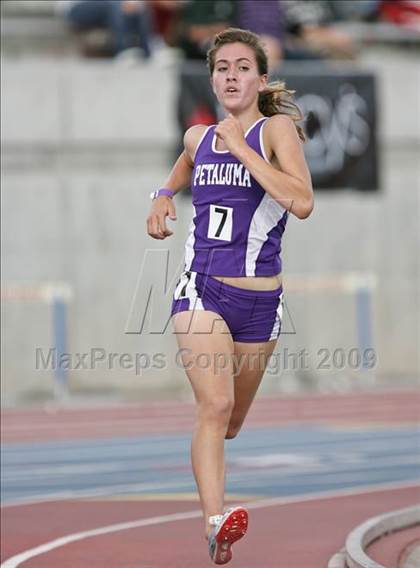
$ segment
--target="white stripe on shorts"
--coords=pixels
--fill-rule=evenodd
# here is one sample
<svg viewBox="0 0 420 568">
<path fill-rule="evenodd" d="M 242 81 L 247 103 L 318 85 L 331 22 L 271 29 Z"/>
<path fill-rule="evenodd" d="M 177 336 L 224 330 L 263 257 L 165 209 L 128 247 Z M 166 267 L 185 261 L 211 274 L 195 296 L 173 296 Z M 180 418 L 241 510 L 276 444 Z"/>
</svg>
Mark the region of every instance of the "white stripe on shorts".
<svg viewBox="0 0 420 568">
<path fill-rule="evenodd" d="M 176 300 L 189 299 L 189 310 L 204 310 L 201 298 L 199 298 L 196 288 L 196 280 L 197 272 L 183 272 L 181 275 L 180 280 L 175 290 L 174 295 L 174 299 Z M 181 293 L 185 287 L 185 292 L 181 297 Z"/>
<path fill-rule="evenodd" d="M 278 306 L 276 312 L 276 316 L 274 324 L 269 340 L 277 339 L 279 335 L 281 323 L 282 323 L 283 313 L 284 297 L 282 292 L 279 297 L 279 301 Z"/>
<path fill-rule="evenodd" d="M 187 286 L 186 291 L 186 296 L 189 300 L 189 310 L 204 310 L 204 306 L 203 306 L 201 298 L 199 298 L 196 288 L 196 282 L 195 284 L 197 273 L 195 272 L 191 272 L 191 278 Z"/>
<path fill-rule="evenodd" d="M 188 277 L 186 273 L 187 272 L 183 272 L 180 277 L 180 279 L 175 289 L 174 294 L 174 300 L 178 300 L 182 298 L 180 296 L 183 289 L 186 285 L 188 281 Z"/>
</svg>

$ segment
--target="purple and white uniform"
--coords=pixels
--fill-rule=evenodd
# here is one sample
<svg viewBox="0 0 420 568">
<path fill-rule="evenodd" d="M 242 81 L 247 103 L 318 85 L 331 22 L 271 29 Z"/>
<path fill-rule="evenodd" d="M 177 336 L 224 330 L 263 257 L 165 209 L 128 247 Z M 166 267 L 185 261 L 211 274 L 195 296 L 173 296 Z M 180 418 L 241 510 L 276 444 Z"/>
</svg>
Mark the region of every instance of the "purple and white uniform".
<svg viewBox="0 0 420 568">
<path fill-rule="evenodd" d="M 208 127 L 197 147 L 191 185 L 195 214 L 191 224 L 189 236 L 186 243 L 185 270 L 212 275 L 236 277 L 247 276 L 272 276 L 281 272 L 280 252 L 281 248 L 281 238 L 285 228 L 288 214 L 287 210 L 271 197 L 251 175 L 241 162 L 228 151 L 216 150 L 215 125 Z M 248 145 L 267 161 L 262 141 L 263 126 L 268 118 L 263 117 L 247 130 L 245 137 Z"/>
<path fill-rule="evenodd" d="M 215 124 L 206 129 L 197 147 L 191 185 L 193 200 L 194 214 L 185 248 L 185 268 L 175 291 L 172 313 L 197 309 L 210 309 L 222 315 L 230 328 L 233 338 L 239 341 L 265 341 L 276 338 L 280 332 L 282 301 L 282 289 L 266 292 L 244 290 L 222 284 L 211 276 L 243 277 L 248 276 L 272 276 L 281 273 L 281 241 L 289 212 L 267 193 L 239 160 L 228 151 L 216 150 Z M 248 145 L 267 161 L 262 138 L 263 128 L 268 117 L 263 117 L 254 123 L 245 134 Z M 235 308 L 242 318 L 248 309 L 247 331 L 243 333 L 236 324 Z M 258 298 L 264 298 L 263 311 L 254 309 Z M 229 296 L 229 315 L 226 311 L 226 296 Z M 238 294 L 236 303 L 232 295 L 236 289 Z M 213 293 L 211 303 L 209 296 L 211 288 Z M 215 295 L 217 290 L 219 300 Z"/>
</svg>

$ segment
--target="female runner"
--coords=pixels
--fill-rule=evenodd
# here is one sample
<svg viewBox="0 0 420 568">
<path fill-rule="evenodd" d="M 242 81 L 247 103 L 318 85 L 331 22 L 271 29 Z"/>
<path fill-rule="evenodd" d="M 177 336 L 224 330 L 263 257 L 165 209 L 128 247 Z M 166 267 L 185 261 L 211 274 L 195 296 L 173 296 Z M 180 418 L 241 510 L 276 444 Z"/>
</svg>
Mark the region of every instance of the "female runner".
<svg viewBox="0 0 420 568">
<path fill-rule="evenodd" d="M 231 28 L 216 35 L 208 56 L 211 86 L 227 117 L 216 125 L 191 127 L 184 135 L 184 150 L 175 164 L 163 188 L 155 193 L 147 224 L 149 236 L 162 240 L 172 234 L 166 224 L 166 217 L 176 220 L 173 196 L 184 187 L 191 187 L 195 212 L 185 250 L 185 269 L 175 289 L 172 311 L 174 327 L 184 364 L 196 401 L 196 422 L 192 438 L 191 459 L 205 521 L 205 532 L 211 558 L 217 564 L 226 564 L 232 557 L 231 545 L 246 533 L 249 513 L 240 506 L 224 511 L 224 440 L 234 438 L 240 430 L 262 378 L 267 361 L 273 351 L 280 332 L 283 300 L 280 257 L 281 239 L 290 212 L 300 219 L 308 218 L 313 208 L 313 194 L 310 176 L 302 150 L 303 132 L 296 122 L 303 117 L 282 83 L 267 84 L 267 58 L 258 36 L 248 31 Z M 203 356 L 207 357 L 208 365 L 203 365 Z"/>
</svg>

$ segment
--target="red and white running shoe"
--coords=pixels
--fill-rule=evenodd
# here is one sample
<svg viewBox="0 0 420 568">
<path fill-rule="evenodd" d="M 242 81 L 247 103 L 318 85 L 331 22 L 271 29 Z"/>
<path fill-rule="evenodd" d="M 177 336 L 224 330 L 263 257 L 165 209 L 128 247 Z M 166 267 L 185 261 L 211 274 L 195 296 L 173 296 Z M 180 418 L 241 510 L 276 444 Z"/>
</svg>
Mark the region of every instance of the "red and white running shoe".
<svg viewBox="0 0 420 568">
<path fill-rule="evenodd" d="M 232 557 L 231 545 L 241 538 L 246 534 L 248 523 L 248 511 L 242 507 L 228 509 L 223 515 L 215 515 L 209 519 L 211 524 L 213 524 L 208 540 L 209 554 L 214 563 L 219 565 L 228 563 Z"/>
</svg>

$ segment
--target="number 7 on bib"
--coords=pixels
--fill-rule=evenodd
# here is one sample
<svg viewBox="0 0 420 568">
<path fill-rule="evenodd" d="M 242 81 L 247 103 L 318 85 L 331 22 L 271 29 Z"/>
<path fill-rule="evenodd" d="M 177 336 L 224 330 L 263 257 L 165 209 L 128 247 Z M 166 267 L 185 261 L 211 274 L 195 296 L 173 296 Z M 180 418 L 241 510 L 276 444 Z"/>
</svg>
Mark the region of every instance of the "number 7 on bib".
<svg viewBox="0 0 420 568">
<path fill-rule="evenodd" d="M 216 205 L 210 205 L 209 216 L 208 238 L 226 241 L 231 241 L 232 237 L 233 208 Z"/>
</svg>

